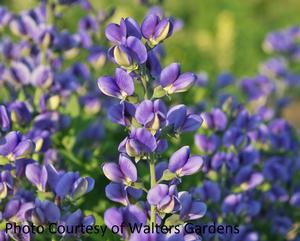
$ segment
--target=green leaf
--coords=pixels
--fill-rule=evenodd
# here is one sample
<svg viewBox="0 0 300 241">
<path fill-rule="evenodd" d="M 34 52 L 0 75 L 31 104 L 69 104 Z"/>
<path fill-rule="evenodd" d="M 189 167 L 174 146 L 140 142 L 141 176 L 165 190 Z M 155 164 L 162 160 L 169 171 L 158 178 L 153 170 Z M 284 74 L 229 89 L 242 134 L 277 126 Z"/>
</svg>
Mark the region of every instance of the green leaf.
<svg viewBox="0 0 300 241">
<path fill-rule="evenodd" d="M 5 165 L 9 163 L 10 162 L 8 158 L 1 156 L 0 157 L 0 165 Z"/>
<path fill-rule="evenodd" d="M 139 102 L 139 100 L 138 96 L 128 96 L 127 99 L 127 101 L 133 104 L 135 104 Z"/>
<path fill-rule="evenodd" d="M 37 87 L 34 94 L 34 98 L 33 102 L 34 100 L 34 104 L 37 108 L 39 106 L 40 98 L 41 97 L 43 93 L 42 89 L 38 88 Z"/>
<path fill-rule="evenodd" d="M 135 182 L 136 183 L 132 183 L 131 187 L 138 189 L 143 189 L 144 191 L 145 188 L 143 183 Z"/>
<path fill-rule="evenodd" d="M 75 144 L 76 140 L 74 136 L 64 136 L 61 142 L 66 149 L 68 150 L 72 150 L 72 149 Z"/>
<path fill-rule="evenodd" d="M 27 100 L 26 95 L 24 89 L 20 89 L 18 96 L 18 100 L 22 101 L 26 101 Z"/>
<path fill-rule="evenodd" d="M 164 97 L 167 93 L 163 88 L 162 86 L 156 86 L 158 87 L 154 87 L 156 88 L 154 89 L 152 99 Z"/>
<path fill-rule="evenodd" d="M 72 117 L 78 117 L 80 114 L 80 107 L 77 96 L 76 95 L 72 95 L 70 98 L 68 103 L 66 107 L 66 113 L 70 115 Z"/>
<path fill-rule="evenodd" d="M 164 171 L 163 174 L 163 175 L 159 181 L 159 182 L 164 181 L 169 181 L 175 178 L 176 176 L 176 174 L 171 172 L 170 173 L 170 169 L 169 171 L 168 169 Z"/>
<path fill-rule="evenodd" d="M 131 123 L 133 127 L 138 128 L 142 127 L 140 123 L 139 124 L 135 118 L 132 118 Z"/>
<path fill-rule="evenodd" d="M 185 222 L 180 219 L 180 215 L 176 214 L 173 214 L 173 215 L 166 219 L 165 224 L 166 226 L 170 226 L 175 225 L 173 226 L 177 225 L 180 225 L 184 223 Z"/>
</svg>

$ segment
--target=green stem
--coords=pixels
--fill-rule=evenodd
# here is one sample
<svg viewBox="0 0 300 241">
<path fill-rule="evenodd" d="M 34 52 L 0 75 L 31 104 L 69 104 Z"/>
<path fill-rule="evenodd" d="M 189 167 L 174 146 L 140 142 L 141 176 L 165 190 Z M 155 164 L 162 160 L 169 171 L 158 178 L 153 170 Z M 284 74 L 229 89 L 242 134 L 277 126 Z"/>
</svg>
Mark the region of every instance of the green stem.
<svg viewBox="0 0 300 241">
<path fill-rule="evenodd" d="M 150 97 L 148 95 L 147 80 L 147 76 L 145 75 L 141 77 L 142 84 L 144 89 L 144 97 L 146 100 Z"/>
<path fill-rule="evenodd" d="M 49 0 L 47 1 L 46 10 L 47 24 L 49 25 L 53 24 L 54 18 L 54 11 L 53 13 L 55 6 L 55 2 L 53 0 Z"/>
<path fill-rule="evenodd" d="M 154 160 L 150 160 L 149 162 L 150 170 L 150 174 L 151 188 L 153 188 L 156 184 L 155 166 L 155 162 Z M 156 223 L 156 210 L 154 205 L 151 205 L 151 214 L 150 221 L 155 227 Z"/>
</svg>

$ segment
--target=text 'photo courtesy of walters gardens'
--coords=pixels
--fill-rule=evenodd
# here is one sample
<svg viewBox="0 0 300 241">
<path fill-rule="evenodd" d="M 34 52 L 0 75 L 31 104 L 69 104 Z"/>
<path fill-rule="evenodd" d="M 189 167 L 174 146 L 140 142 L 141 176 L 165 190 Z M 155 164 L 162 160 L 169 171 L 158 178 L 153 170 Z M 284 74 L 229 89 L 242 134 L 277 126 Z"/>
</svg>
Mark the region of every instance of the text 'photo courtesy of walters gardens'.
<svg viewBox="0 0 300 241">
<path fill-rule="evenodd" d="M 101 0 L 2 0 L 0 4 L 0 241 L 69 240 L 100 241 L 300 241 L 300 69 L 300 2 L 296 0 L 251 1 L 223 0 L 219 2 L 190 0 Z"/>
</svg>

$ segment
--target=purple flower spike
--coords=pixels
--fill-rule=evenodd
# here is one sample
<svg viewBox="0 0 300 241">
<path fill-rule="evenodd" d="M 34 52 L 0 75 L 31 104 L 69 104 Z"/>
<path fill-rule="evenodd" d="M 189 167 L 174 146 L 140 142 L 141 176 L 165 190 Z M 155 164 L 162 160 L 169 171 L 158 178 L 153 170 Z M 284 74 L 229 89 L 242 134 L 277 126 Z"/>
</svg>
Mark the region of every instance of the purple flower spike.
<svg viewBox="0 0 300 241">
<path fill-rule="evenodd" d="M 171 35 L 173 31 L 173 25 L 171 21 L 169 19 L 165 18 L 161 20 L 156 14 L 149 14 L 144 20 L 141 26 L 141 30 L 144 37 L 149 40 L 149 42 L 153 47 L 163 41 Z"/>
<path fill-rule="evenodd" d="M 47 170 L 45 166 L 41 166 L 37 164 L 28 164 L 26 167 L 25 175 L 30 182 L 38 188 L 38 190 L 45 192 L 47 180 L 48 179 L 48 175 Z"/>
<path fill-rule="evenodd" d="M 180 203 L 181 204 L 180 217 L 181 220 L 195 220 L 200 218 L 204 216 L 206 212 L 207 208 L 205 204 L 203 202 L 195 201 L 192 200 L 192 196 L 190 193 L 186 192 L 181 192 L 178 194 Z"/>
<path fill-rule="evenodd" d="M 157 206 L 158 210 L 159 210 L 165 213 L 170 213 L 178 211 L 180 207 L 180 203 L 177 196 L 176 186 L 174 185 L 169 186 L 165 184 L 159 184 L 150 189 L 147 196 L 147 199 L 149 203 L 149 204 Z"/>
<path fill-rule="evenodd" d="M 3 131 L 8 131 L 10 129 L 11 125 L 10 115 L 9 114 L 6 107 L 4 105 L 0 105 L 0 129 Z"/>
<path fill-rule="evenodd" d="M 124 183 L 126 185 L 131 185 L 132 182 L 136 182 L 137 180 L 137 170 L 135 166 L 129 158 L 124 155 L 120 155 L 119 158 L 119 164 L 113 163 L 107 163 L 103 165 L 103 171 L 105 176 L 110 180 L 114 182 L 120 183 Z"/>
<path fill-rule="evenodd" d="M 199 171 L 202 167 L 204 162 L 202 158 L 199 156 L 191 156 L 190 158 L 190 149 L 188 146 L 184 146 L 175 152 L 171 157 L 169 161 L 169 167 L 168 167 L 171 172 L 175 173 L 180 177 L 184 176 L 191 175 Z"/>
<path fill-rule="evenodd" d="M 119 151 L 123 153 L 127 153 L 129 156 L 134 157 L 138 157 L 143 153 L 151 153 L 155 151 L 157 147 L 156 139 L 155 138 L 147 129 L 143 128 L 133 128 L 128 138 L 127 136 L 120 144 L 119 147 Z"/>
<path fill-rule="evenodd" d="M 184 132 L 188 132 L 197 130 L 201 125 L 203 121 L 201 117 L 198 115 L 193 114 L 189 114 L 187 109 L 186 106 L 182 105 L 176 105 L 169 110 L 167 114 L 167 125 L 172 125 L 174 131 L 179 133 Z"/>
<path fill-rule="evenodd" d="M 131 96 L 134 92 L 134 83 L 132 77 L 125 71 L 119 68 L 117 68 L 115 74 L 115 78 L 110 77 L 108 76 L 100 77 L 98 80 L 98 86 L 102 93 L 109 96 L 115 97 L 120 99 L 124 99 L 128 96 Z"/>
<path fill-rule="evenodd" d="M 180 69 L 180 65 L 177 63 L 172 63 L 166 67 L 161 71 L 160 78 L 160 83 L 161 85 L 168 94 L 178 93 L 180 92 L 184 92 L 190 88 L 193 83 L 196 79 L 196 76 L 192 73 L 185 73 L 181 74 Z"/>
</svg>

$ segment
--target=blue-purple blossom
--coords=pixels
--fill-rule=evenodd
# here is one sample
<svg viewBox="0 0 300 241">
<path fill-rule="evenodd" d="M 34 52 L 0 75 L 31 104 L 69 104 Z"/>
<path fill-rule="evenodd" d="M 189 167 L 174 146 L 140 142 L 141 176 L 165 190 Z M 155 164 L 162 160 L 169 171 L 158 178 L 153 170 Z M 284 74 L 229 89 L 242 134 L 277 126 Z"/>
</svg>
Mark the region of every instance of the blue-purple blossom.
<svg viewBox="0 0 300 241">
<path fill-rule="evenodd" d="M 159 15 L 153 14 L 149 14 L 144 20 L 141 26 L 141 31 L 143 35 L 143 37 L 147 39 L 151 45 L 155 46 L 156 45 L 163 41 L 171 35 L 173 31 L 173 25 L 171 21 L 167 18 L 160 19 Z"/>
<path fill-rule="evenodd" d="M 142 155 L 144 153 L 150 153 L 154 152 L 157 147 L 156 139 L 155 138 L 147 129 L 143 128 L 133 128 L 131 131 L 130 135 L 123 140 L 120 144 L 118 148 L 120 152 L 125 153 L 132 157 L 138 157 Z"/>
<path fill-rule="evenodd" d="M 213 109 L 211 112 L 207 112 L 203 113 L 202 117 L 204 122 L 203 125 L 210 129 L 214 129 L 217 131 L 221 131 L 225 129 L 227 125 L 227 117 L 225 113 L 221 110 L 219 108 L 215 108 L 217 109 Z"/>
<path fill-rule="evenodd" d="M 120 99 L 124 99 L 128 96 L 131 96 L 134 92 L 134 83 L 132 77 L 125 71 L 119 68 L 117 68 L 115 74 L 115 78 L 107 76 L 101 77 L 99 78 L 98 82 L 98 86 L 101 91 L 106 95 L 119 98 Z"/>
<path fill-rule="evenodd" d="M 188 146 L 184 146 L 175 152 L 170 158 L 168 167 L 171 172 L 176 173 L 179 177 L 184 176 L 191 175 L 199 171 L 203 165 L 203 159 L 199 156 L 190 156 L 190 149 Z"/>
<path fill-rule="evenodd" d="M 119 45 L 111 47 L 109 50 L 108 55 L 112 61 L 124 68 L 130 71 L 137 69 L 139 64 L 142 64 L 146 62 L 147 58 L 147 52 L 146 48 L 141 41 L 141 40 L 133 36 L 129 36 L 124 44 Z"/>
<path fill-rule="evenodd" d="M 161 71 L 160 78 L 160 83 L 164 90 L 169 94 L 183 92 L 189 89 L 192 85 L 196 79 L 196 76 L 192 73 L 188 72 L 184 73 L 181 73 L 180 66 L 178 63 L 172 63 L 166 67 Z"/>
<path fill-rule="evenodd" d="M 191 194 L 187 192 L 181 192 L 178 194 L 179 200 L 182 206 L 180 212 L 180 218 L 183 220 L 195 220 L 200 218 L 204 216 L 206 212 L 207 207 L 206 207 L 205 203 L 198 201 L 193 200 L 192 194 Z"/>
<path fill-rule="evenodd" d="M 201 125 L 203 121 L 203 119 L 198 115 L 194 114 L 190 114 L 187 109 L 186 106 L 182 105 L 176 105 L 169 110 L 167 114 L 167 125 L 171 126 L 175 132 L 181 133 L 182 132 L 188 132 L 197 130 Z"/>
<path fill-rule="evenodd" d="M 155 133 L 159 128 L 165 124 L 166 114 L 167 110 L 165 104 L 160 100 L 156 100 L 153 102 L 149 100 L 145 100 L 139 104 L 136 109 L 135 113 L 135 117 L 138 122 L 142 125 L 147 128 L 152 132 Z"/>
<path fill-rule="evenodd" d="M 111 23 L 106 27 L 105 32 L 106 38 L 112 42 L 118 44 L 126 44 L 126 40 L 129 36 L 133 36 L 139 39 L 141 39 L 141 32 L 140 28 L 138 24 L 134 19 L 129 17 L 130 18 L 121 18 L 120 23 L 120 24 Z"/>
<path fill-rule="evenodd" d="M 45 191 L 46 187 L 47 180 L 48 178 L 48 174 L 45 166 L 41 166 L 37 164 L 29 164 L 26 166 L 26 170 L 25 172 L 27 179 L 41 191 Z"/>
<path fill-rule="evenodd" d="M 147 197 L 149 204 L 154 205 L 156 206 L 159 211 L 166 213 L 170 213 L 178 211 L 180 207 L 180 202 L 178 198 L 177 189 L 176 191 L 176 186 L 174 185 L 169 186 L 165 184 L 159 184 L 149 190 Z"/>
<path fill-rule="evenodd" d="M 110 180 L 114 182 L 122 183 L 126 184 L 131 185 L 132 182 L 136 182 L 137 180 L 137 170 L 135 166 L 129 158 L 124 155 L 120 155 L 119 158 L 119 162 L 118 164 L 114 163 L 105 163 L 102 168 L 105 176 Z"/>
</svg>

